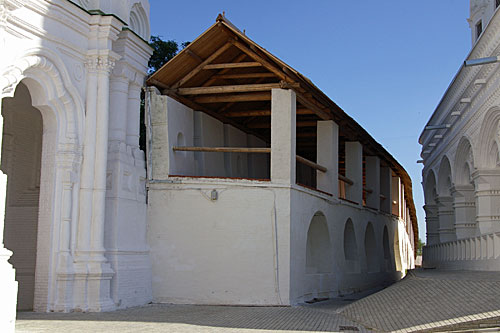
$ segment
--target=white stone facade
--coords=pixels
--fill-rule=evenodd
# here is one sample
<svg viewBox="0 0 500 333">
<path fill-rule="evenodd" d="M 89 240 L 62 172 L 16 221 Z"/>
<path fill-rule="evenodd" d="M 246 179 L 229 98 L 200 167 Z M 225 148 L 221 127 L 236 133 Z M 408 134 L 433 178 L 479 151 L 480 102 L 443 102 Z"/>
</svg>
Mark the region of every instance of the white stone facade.
<svg viewBox="0 0 500 333">
<path fill-rule="evenodd" d="M 499 128 L 500 122 L 500 71 L 497 63 L 472 67 L 462 67 L 453 80 L 427 125 L 431 126 L 440 125 L 441 129 L 426 128 L 419 139 L 422 146 L 422 157 L 424 162 L 423 177 L 427 231 L 427 245 L 424 250 L 423 265 L 456 269 L 500 270 L 500 210 L 500 198 L 498 194 L 500 190 Z M 471 9 L 470 18 L 473 47 L 467 59 L 475 59 L 499 55 L 500 49 L 500 17 L 496 1 L 479 1 L 471 0 Z M 475 29 L 479 19 L 482 23 L 482 33 L 478 35 Z"/>
<path fill-rule="evenodd" d="M 205 153 L 197 159 L 192 151 L 174 151 L 173 146 L 192 146 L 194 142 L 212 142 L 210 146 L 241 147 L 260 147 L 249 145 L 252 135 L 244 133 L 205 114 L 195 111 L 167 96 L 163 96 L 152 86 L 145 97 L 149 132 L 148 191 L 148 243 L 151 247 L 153 274 L 153 302 L 191 304 L 291 305 L 317 298 L 331 297 L 364 289 L 401 278 L 408 269 L 414 268 L 414 237 L 411 219 L 405 206 L 404 187 L 388 166 L 381 168 L 377 157 L 368 160 L 373 175 L 366 180 L 376 198 L 369 207 L 358 204 L 362 200 L 361 187 L 345 201 L 338 197 L 338 126 L 332 121 L 318 122 L 318 149 L 322 152 L 320 161 L 329 170 L 318 182 L 319 191 L 296 184 L 295 140 L 295 92 L 284 89 L 273 89 L 272 94 L 270 163 L 263 158 L 257 174 L 267 176 L 261 179 L 236 172 L 234 161 L 239 153 Z M 352 158 L 347 162 L 355 183 L 362 183 L 361 143 L 353 141 L 345 146 Z M 392 203 L 393 211 L 379 204 L 385 201 Z M 380 201 L 380 193 L 388 189 L 387 198 Z M 205 170 L 189 167 L 204 164 Z"/>
<path fill-rule="evenodd" d="M 140 90 L 143 85 L 151 50 L 146 42 L 149 38 L 149 4 L 147 0 L 107 1 L 25 0 L 1 0 L 0 5 L 0 43 L 2 50 L 0 57 L 0 85 L 3 120 L 2 172 L 2 197 L 7 195 L 6 216 L 1 249 L 0 271 L 2 295 L 6 295 L 0 302 L 2 322 L 12 330 L 15 317 L 16 284 L 8 250 L 14 251 L 11 262 L 18 276 L 20 307 L 37 311 L 103 311 L 143 304 L 151 300 L 151 268 L 146 237 L 146 206 L 144 153 L 139 149 Z M 39 147 L 30 145 L 26 135 L 35 135 L 39 131 Z M 36 164 L 36 150 L 40 157 Z"/>
</svg>

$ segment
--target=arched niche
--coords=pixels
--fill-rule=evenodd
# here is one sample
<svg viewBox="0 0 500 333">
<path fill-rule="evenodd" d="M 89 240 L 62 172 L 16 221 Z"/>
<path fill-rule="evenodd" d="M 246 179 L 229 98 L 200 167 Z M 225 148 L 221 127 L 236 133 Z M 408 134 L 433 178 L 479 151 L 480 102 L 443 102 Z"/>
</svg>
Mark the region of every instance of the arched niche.
<svg viewBox="0 0 500 333">
<path fill-rule="evenodd" d="M 307 233 L 306 256 L 306 273 L 310 274 L 327 273 L 331 273 L 333 270 L 333 251 L 328 229 L 326 217 L 320 211 L 313 216 Z"/>
<path fill-rule="evenodd" d="M 366 257 L 367 271 L 370 272 L 378 272 L 379 268 L 378 260 L 379 256 L 375 234 L 373 226 L 371 222 L 368 222 L 365 231 L 364 239 L 365 259 Z"/>
<path fill-rule="evenodd" d="M 344 230 L 344 248 L 344 256 L 345 260 L 357 261 L 358 259 L 358 255 L 356 237 L 353 223 L 351 219 L 349 218 L 346 222 Z"/>
<path fill-rule="evenodd" d="M 383 249 L 383 270 L 386 272 L 390 272 L 394 270 L 393 261 L 392 263 L 391 247 L 388 229 L 386 224 L 383 229 L 382 243 Z"/>
</svg>

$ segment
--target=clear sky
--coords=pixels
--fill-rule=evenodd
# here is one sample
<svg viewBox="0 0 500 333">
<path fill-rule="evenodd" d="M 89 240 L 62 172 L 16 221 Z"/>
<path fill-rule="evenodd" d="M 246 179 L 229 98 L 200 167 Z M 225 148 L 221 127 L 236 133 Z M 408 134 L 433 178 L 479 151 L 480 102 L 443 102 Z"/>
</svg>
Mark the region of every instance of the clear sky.
<svg viewBox="0 0 500 333">
<path fill-rule="evenodd" d="M 420 238 L 425 241 L 425 221 L 423 209 L 423 193 L 421 185 L 421 164 L 415 163 L 420 157 L 419 135 L 471 48 L 470 33 L 467 21 L 469 10 L 469 0 L 363 0 L 359 1 L 345 0 L 266 0 L 239 1 L 235 0 L 198 0 L 182 1 L 150 0 L 151 10 L 151 34 L 179 42 L 192 41 L 215 22 L 217 14 L 225 11 L 226 17 L 241 30 L 246 29 L 246 35 L 310 79 L 325 93 L 361 125 L 403 165 L 412 178 L 415 203 L 417 210 Z"/>
</svg>

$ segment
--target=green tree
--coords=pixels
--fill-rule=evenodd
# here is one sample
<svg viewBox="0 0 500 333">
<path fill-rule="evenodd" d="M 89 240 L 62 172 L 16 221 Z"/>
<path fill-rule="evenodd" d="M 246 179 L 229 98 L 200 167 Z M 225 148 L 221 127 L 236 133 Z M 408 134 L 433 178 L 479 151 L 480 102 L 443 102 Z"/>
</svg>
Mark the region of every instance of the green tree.
<svg viewBox="0 0 500 333">
<path fill-rule="evenodd" d="M 184 42 L 179 45 L 176 41 L 172 40 L 163 40 L 161 36 L 157 36 L 153 35 L 150 39 L 149 45 L 153 48 L 153 53 L 148 63 L 148 74 L 152 74 L 163 66 L 167 62 L 171 59 L 181 50 L 188 46 L 190 42 Z"/>
</svg>

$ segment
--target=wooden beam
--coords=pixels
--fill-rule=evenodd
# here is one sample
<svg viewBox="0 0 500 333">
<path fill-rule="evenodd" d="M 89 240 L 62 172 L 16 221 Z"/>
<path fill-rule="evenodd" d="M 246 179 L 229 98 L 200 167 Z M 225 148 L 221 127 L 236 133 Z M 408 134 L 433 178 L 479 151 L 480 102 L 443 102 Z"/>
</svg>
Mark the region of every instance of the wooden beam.
<svg viewBox="0 0 500 333">
<path fill-rule="evenodd" d="M 205 65 L 209 64 L 233 45 L 229 42 L 225 44 L 222 47 L 217 50 L 205 60 L 196 67 L 190 72 L 183 77 L 177 82 L 173 85 L 172 84 L 172 89 L 176 89 L 188 81 L 197 74 L 203 69 Z"/>
<path fill-rule="evenodd" d="M 317 121 L 300 121 L 296 122 L 296 127 L 316 127 L 317 123 Z M 260 128 L 270 128 L 271 126 L 270 122 L 266 122 L 264 123 L 260 123 L 248 124 L 248 127 L 257 129 Z"/>
<path fill-rule="evenodd" d="M 284 84 L 285 87 L 289 86 L 292 89 L 296 92 L 296 97 L 297 101 L 307 108 L 315 112 L 317 116 L 323 120 L 330 120 L 333 118 L 328 110 L 324 110 L 320 108 L 314 103 L 312 102 L 306 97 L 302 93 L 298 92 L 295 86 Z"/>
<path fill-rule="evenodd" d="M 266 116 L 270 116 L 272 111 L 268 110 L 247 110 L 245 111 L 231 111 L 224 114 L 228 117 L 251 117 Z M 308 115 L 315 114 L 315 113 L 308 109 L 302 109 L 302 108 L 296 110 L 296 114 L 299 115 Z"/>
<path fill-rule="evenodd" d="M 277 76 L 273 73 L 243 73 L 239 74 L 216 74 L 212 76 L 212 78 L 217 79 L 238 79 L 259 78 L 273 78 Z"/>
<path fill-rule="evenodd" d="M 315 137 L 313 138 L 317 137 L 317 133 L 315 132 L 304 132 L 300 133 L 296 133 L 296 137 L 299 138 L 308 138 Z"/>
<path fill-rule="evenodd" d="M 206 81 L 201 85 L 204 86 L 211 86 L 216 80 L 217 79 L 213 77 L 216 75 L 225 74 L 232 70 L 230 69 L 224 69 L 222 70 L 221 70 L 217 73 L 213 75 Z M 238 63 L 242 61 L 247 57 L 247 55 L 243 53 L 241 53 L 233 59 L 232 58 L 231 62 L 236 63 Z"/>
<path fill-rule="evenodd" d="M 261 101 L 271 101 L 271 92 L 260 92 L 262 93 L 240 94 L 227 95 L 207 96 L 199 96 L 194 99 L 196 103 L 214 103 L 237 102 Z"/>
<path fill-rule="evenodd" d="M 267 138 L 258 133 L 253 131 L 237 122 L 218 113 L 213 111 L 210 109 L 193 101 L 182 96 L 176 94 L 170 91 L 167 95 L 175 99 L 181 103 L 189 107 L 194 110 L 205 112 L 207 114 L 224 123 L 229 124 L 242 131 L 256 136 L 266 142 L 270 139 Z"/>
<path fill-rule="evenodd" d="M 288 82 L 294 82 L 289 78 L 279 69 L 274 66 L 269 62 L 264 59 L 256 53 L 247 47 L 242 43 L 236 40 L 232 40 L 229 42 L 231 42 L 243 52 L 247 54 L 248 56 L 256 61 L 260 62 L 264 67 L 273 73 L 277 76 L 282 80 L 284 80 Z"/>
<path fill-rule="evenodd" d="M 327 168 L 309 160 L 298 155 L 296 155 L 296 158 L 297 162 L 301 163 L 319 171 L 323 172 L 327 172 Z"/>
<path fill-rule="evenodd" d="M 271 153 L 271 148 L 260 148 L 238 147 L 185 147 L 175 146 L 171 148 L 175 151 L 182 151 L 205 152 L 214 152 L 235 153 Z"/>
<path fill-rule="evenodd" d="M 268 83 L 266 84 L 257 84 L 235 85 L 216 86 L 204 87 L 179 88 L 177 93 L 181 95 L 191 95 L 212 94 L 227 93 L 250 92 L 265 91 L 270 90 L 274 88 L 280 88 L 280 83 Z"/>
<path fill-rule="evenodd" d="M 186 52 L 187 54 L 197 61 L 199 62 L 197 63 L 203 63 L 203 59 L 200 57 L 195 53 L 188 48 L 187 47 Z"/>
<path fill-rule="evenodd" d="M 221 69 L 238 68 L 259 67 L 263 66 L 262 65 L 262 64 L 258 62 L 242 62 L 238 63 L 230 63 L 210 64 L 206 65 L 202 68 L 205 70 Z"/>
</svg>

